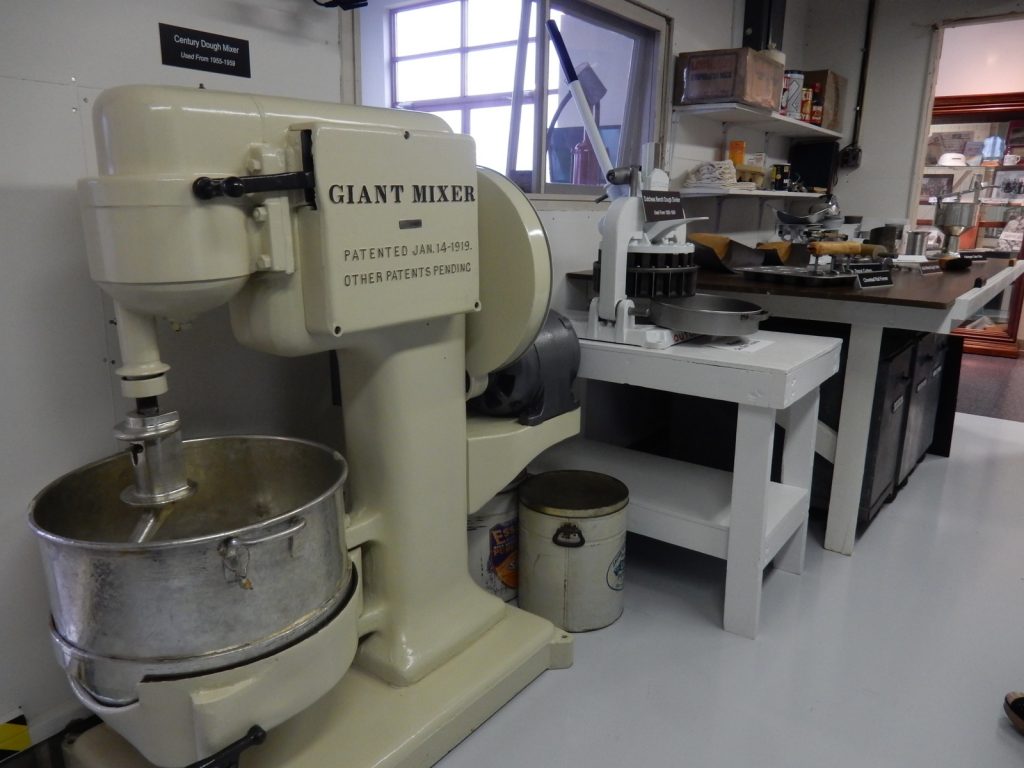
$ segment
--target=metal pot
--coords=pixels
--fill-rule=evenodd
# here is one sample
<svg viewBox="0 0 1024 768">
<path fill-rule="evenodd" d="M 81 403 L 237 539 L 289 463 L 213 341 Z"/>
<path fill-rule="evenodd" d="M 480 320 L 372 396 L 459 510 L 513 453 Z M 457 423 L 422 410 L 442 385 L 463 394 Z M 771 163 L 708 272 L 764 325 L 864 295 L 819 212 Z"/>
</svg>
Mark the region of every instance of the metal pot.
<svg viewBox="0 0 1024 768">
<path fill-rule="evenodd" d="M 342 485 L 348 472 L 343 458 L 331 449 L 309 442 L 273 437 L 218 437 L 184 442 L 186 473 L 197 489 L 193 496 L 148 512 L 125 504 L 120 491 L 133 480 L 128 454 L 120 454 L 73 471 L 50 484 L 30 503 L 30 524 L 38 536 L 48 583 L 55 648 L 67 673 L 94 698 L 106 705 L 126 705 L 137 699 L 136 685 L 145 678 L 193 675 L 240 664 L 268 654 L 312 632 L 348 602 L 353 573 L 344 542 Z"/>
<path fill-rule="evenodd" d="M 724 336 L 742 336 L 757 332 L 760 323 L 769 316 L 767 311 L 756 305 L 740 299 L 699 293 L 691 296 L 661 300 L 652 300 L 650 306 L 650 317 L 655 324 L 678 331 L 701 335 Z"/>
</svg>

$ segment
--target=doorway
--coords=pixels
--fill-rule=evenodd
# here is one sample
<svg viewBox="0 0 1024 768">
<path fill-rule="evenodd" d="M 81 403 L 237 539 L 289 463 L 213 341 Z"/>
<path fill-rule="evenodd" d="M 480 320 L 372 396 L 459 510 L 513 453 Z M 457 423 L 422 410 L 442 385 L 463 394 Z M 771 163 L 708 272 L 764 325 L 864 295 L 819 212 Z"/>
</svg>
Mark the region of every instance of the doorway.
<svg viewBox="0 0 1024 768">
<path fill-rule="evenodd" d="M 1018 43 L 1024 33 L 1024 16 L 952 24 L 939 29 L 940 47 L 923 162 L 919 168 L 916 228 L 921 233 L 922 255 L 931 255 L 957 241 L 934 226 L 936 209 L 941 203 L 962 202 L 975 204 L 974 224 L 960 235 L 958 247 L 961 252 L 983 254 L 988 258 L 1013 259 L 1021 253 L 1024 236 L 1024 51 Z M 1018 357 L 1023 329 L 1020 322 L 1024 285 L 1023 279 L 987 305 L 956 332 L 965 338 L 965 352 L 1014 358 Z"/>
</svg>

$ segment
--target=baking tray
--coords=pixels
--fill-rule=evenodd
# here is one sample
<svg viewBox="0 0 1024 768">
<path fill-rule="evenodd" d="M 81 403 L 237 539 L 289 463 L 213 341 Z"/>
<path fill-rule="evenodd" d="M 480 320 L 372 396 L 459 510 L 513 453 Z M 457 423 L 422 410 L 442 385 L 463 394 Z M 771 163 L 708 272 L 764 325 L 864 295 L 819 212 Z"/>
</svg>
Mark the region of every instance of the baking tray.
<svg viewBox="0 0 1024 768">
<path fill-rule="evenodd" d="M 806 267 L 773 266 L 739 268 L 735 271 L 743 275 L 745 279 L 762 282 L 786 283 L 806 286 L 829 287 L 842 287 L 855 285 L 857 281 L 857 275 L 850 273 L 837 273 L 815 272 Z"/>
</svg>

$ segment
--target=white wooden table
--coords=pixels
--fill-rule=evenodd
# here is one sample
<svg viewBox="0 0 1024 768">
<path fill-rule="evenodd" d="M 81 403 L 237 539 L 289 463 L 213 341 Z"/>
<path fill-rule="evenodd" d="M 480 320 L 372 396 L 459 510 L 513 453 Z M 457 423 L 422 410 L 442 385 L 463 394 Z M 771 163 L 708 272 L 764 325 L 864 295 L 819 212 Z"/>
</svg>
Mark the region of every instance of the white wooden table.
<svg viewBox="0 0 1024 768">
<path fill-rule="evenodd" d="M 837 339 L 759 332 L 752 338 L 772 342 L 753 352 L 720 349 L 689 343 L 656 350 L 581 339 L 582 356 L 580 377 L 738 403 L 735 458 L 732 474 L 577 437 L 550 449 L 531 464 L 530 470 L 585 469 L 611 475 L 625 482 L 631 494 L 626 520 L 630 531 L 727 560 L 723 626 L 730 632 L 753 638 L 758 628 L 763 570 L 773 559 L 777 568 L 799 574 L 803 568 L 818 402 L 818 386 L 838 371 L 841 342 Z M 770 482 L 775 421 L 786 429 L 781 482 Z"/>
<path fill-rule="evenodd" d="M 871 413 L 883 331 L 884 327 L 948 334 L 1024 274 L 1024 261 L 1013 264 L 993 261 L 963 273 L 920 276 L 896 273 L 896 285 L 891 288 L 868 289 L 859 292 L 820 288 L 815 292 L 742 280 L 737 276 L 702 275 L 697 287 L 700 292 L 740 295 L 769 311 L 774 316 L 816 320 L 849 324 L 851 328 L 838 433 L 820 435 L 819 450 L 834 466 L 825 540 L 825 548 L 848 555 L 853 552 L 864 471 L 866 462 Z M 972 286 L 979 277 L 985 281 L 982 286 Z"/>
</svg>

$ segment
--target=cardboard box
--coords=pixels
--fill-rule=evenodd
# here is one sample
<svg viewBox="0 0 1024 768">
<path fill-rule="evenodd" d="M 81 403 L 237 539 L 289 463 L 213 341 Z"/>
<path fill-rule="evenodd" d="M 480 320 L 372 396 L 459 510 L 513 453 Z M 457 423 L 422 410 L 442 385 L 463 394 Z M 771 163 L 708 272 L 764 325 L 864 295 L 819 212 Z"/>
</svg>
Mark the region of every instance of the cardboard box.
<svg viewBox="0 0 1024 768">
<path fill-rule="evenodd" d="M 766 55 L 748 48 L 740 48 L 681 53 L 677 56 L 673 104 L 693 104 L 735 102 L 777 110 L 783 88 L 784 66 Z"/>
<path fill-rule="evenodd" d="M 843 98 L 846 88 L 846 79 L 829 70 L 804 71 L 804 88 L 812 89 L 812 123 L 834 131 L 841 131 L 842 107 Z"/>
</svg>

